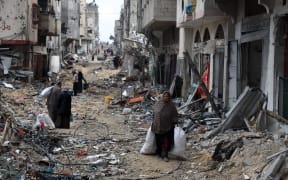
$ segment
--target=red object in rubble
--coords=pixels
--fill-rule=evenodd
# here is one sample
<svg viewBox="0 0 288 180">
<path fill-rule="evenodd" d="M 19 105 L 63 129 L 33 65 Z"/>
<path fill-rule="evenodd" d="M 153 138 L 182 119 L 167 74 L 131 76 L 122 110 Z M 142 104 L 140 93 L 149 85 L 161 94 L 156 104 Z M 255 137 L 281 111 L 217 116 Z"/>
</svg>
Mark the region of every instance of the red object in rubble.
<svg viewBox="0 0 288 180">
<path fill-rule="evenodd" d="M 18 136 L 18 137 L 23 138 L 25 136 L 25 132 L 23 127 L 19 127 L 17 128 L 18 134 L 17 132 Z"/>
<path fill-rule="evenodd" d="M 40 122 L 40 126 L 42 129 L 45 125 L 45 124 L 42 120 L 42 122 Z"/>
<path fill-rule="evenodd" d="M 80 158 L 79 157 L 87 156 L 88 155 L 87 151 L 81 150 L 76 153 L 76 157 Z"/>
<path fill-rule="evenodd" d="M 139 97 L 135 97 L 128 99 L 127 103 L 129 104 L 134 103 L 140 102 L 144 100 L 144 96 L 137 96 Z"/>
</svg>

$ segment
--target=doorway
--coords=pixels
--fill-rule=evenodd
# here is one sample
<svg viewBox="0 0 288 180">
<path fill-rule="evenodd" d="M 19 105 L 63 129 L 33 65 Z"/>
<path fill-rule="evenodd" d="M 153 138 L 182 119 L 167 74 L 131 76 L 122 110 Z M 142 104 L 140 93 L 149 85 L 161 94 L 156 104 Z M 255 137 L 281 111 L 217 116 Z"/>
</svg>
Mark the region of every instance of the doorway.
<svg viewBox="0 0 288 180">
<path fill-rule="evenodd" d="M 287 119 L 288 117 L 288 14 L 280 19 L 278 29 L 277 35 L 275 40 L 278 46 L 275 52 L 275 59 L 277 58 L 279 63 L 278 64 L 279 84 L 278 110 L 279 114 L 280 115 Z"/>
<path fill-rule="evenodd" d="M 213 80 L 214 78 L 213 87 L 213 94 L 216 98 L 221 99 L 223 98 L 223 90 L 224 72 L 224 49 L 218 49 L 216 52 L 214 59 L 215 59 L 213 74 Z"/>
<path fill-rule="evenodd" d="M 160 54 L 158 57 L 157 65 L 156 74 L 156 83 L 159 84 L 164 84 L 165 72 L 165 54 Z"/>
<path fill-rule="evenodd" d="M 258 41 L 253 41 L 241 44 L 241 53 L 242 57 L 241 62 L 241 92 L 243 91 L 246 86 L 252 87 L 255 88 L 260 88 L 261 86 L 262 66 L 262 56 L 263 44 L 263 40 L 256 40 Z"/>
</svg>

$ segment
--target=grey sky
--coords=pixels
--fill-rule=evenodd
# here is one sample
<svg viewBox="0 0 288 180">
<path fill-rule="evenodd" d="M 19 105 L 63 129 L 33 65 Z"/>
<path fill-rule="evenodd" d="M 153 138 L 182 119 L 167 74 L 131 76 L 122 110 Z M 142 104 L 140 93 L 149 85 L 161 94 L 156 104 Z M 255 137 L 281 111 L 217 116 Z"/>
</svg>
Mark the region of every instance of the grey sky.
<svg viewBox="0 0 288 180">
<path fill-rule="evenodd" d="M 109 39 L 110 35 L 114 35 L 114 30 L 115 20 L 119 19 L 120 17 L 120 12 L 124 2 L 123 0 L 97 0 L 95 1 L 99 8 L 99 25 L 100 37 L 100 41 L 109 41 Z M 86 0 L 87 3 L 93 2 L 93 0 Z"/>
</svg>

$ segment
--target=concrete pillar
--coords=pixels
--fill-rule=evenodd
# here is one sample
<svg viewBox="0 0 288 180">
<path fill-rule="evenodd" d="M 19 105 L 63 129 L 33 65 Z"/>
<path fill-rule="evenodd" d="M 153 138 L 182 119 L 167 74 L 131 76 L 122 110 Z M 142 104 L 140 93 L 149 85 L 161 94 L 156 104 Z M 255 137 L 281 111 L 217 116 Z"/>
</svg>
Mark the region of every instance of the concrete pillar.
<svg viewBox="0 0 288 180">
<path fill-rule="evenodd" d="M 270 19 L 269 45 L 268 50 L 269 51 L 268 56 L 267 72 L 266 74 L 267 74 L 265 85 L 266 87 L 266 92 L 265 92 L 268 96 L 268 102 L 267 109 L 276 112 L 278 112 L 279 107 L 278 106 L 278 101 L 279 101 L 278 97 L 279 95 L 277 91 L 279 91 L 279 84 L 275 70 L 277 67 L 275 56 L 275 48 L 274 41 L 275 43 L 274 36 L 275 30 L 274 30 L 276 25 L 274 20 L 274 16 L 271 16 Z M 272 67 L 270 68 L 268 68 L 268 67 Z"/>
<path fill-rule="evenodd" d="M 186 44 L 186 35 L 187 30 L 185 28 L 181 27 L 179 31 L 179 50 L 177 60 L 177 69 L 176 74 L 177 74 L 183 78 L 182 95 L 182 97 L 187 97 L 190 84 L 189 64 L 189 62 L 185 62 L 184 57 L 184 53 L 186 50 L 187 49 Z"/>
<path fill-rule="evenodd" d="M 184 71 L 184 54 L 183 54 L 185 50 L 185 28 L 181 27 L 179 31 L 179 50 L 177 60 L 177 69 L 176 74 L 181 75 L 179 76 L 184 76 L 185 72 Z"/>
</svg>

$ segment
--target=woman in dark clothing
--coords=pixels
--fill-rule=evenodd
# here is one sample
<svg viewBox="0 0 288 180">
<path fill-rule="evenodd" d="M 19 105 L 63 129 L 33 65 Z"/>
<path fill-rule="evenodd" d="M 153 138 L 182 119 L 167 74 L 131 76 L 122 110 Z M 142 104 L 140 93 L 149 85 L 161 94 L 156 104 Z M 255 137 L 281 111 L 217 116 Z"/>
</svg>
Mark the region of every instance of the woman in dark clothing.
<svg viewBox="0 0 288 180">
<path fill-rule="evenodd" d="M 85 83 L 87 83 L 86 79 L 84 77 L 82 72 L 80 70 L 78 73 L 78 93 L 82 93 L 83 87 L 83 79 Z"/>
<path fill-rule="evenodd" d="M 61 81 L 58 81 L 54 87 L 52 88 L 50 93 L 47 98 L 47 106 L 49 115 L 53 122 L 55 123 L 57 119 L 57 107 L 59 100 L 61 92 L 61 85 L 62 85 Z"/>
<path fill-rule="evenodd" d="M 71 108 L 71 104 L 72 100 L 71 96 L 68 91 L 69 90 L 65 89 L 61 92 L 59 99 L 57 107 L 57 119 L 55 123 L 55 127 L 58 128 L 64 128 L 69 129 L 70 127 Z"/>
<path fill-rule="evenodd" d="M 73 95 L 76 96 L 77 96 L 78 90 L 78 85 L 79 87 L 78 83 L 79 85 L 78 81 L 79 77 L 78 79 L 78 73 L 74 70 L 72 71 L 73 79 Z"/>
<path fill-rule="evenodd" d="M 119 56 L 115 56 L 113 59 L 113 64 L 116 70 L 117 68 L 118 70 L 118 68 L 120 64 L 120 57 Z"/>
<path fill-rule="evenodd" d="M 167 163 L 168 160 L 168 152 L 170 151 L 174 144 L 174 128 L 176 123 L 177 125 L 177 110 L 175 104 L 170 100 L 171 96 L 169 92 L 165 91 L 163 94 L 162 99 L 155 104 L 153 108 L 154 112 L 154 114 L 152 126 L 151 130 L 155 133 L 157 146 L 157 154 L 163 158 Z"/>
</svg>

